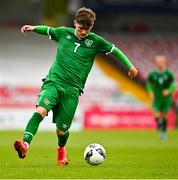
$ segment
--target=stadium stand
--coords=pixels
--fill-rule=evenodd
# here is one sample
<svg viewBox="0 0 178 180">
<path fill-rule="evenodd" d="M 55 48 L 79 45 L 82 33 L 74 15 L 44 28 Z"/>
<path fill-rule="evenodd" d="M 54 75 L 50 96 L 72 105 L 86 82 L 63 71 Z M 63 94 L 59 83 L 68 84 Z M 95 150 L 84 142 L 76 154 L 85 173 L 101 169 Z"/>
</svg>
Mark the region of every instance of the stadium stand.
<svg viewBox="0 0 178 180">
<path fill-rule="evenodd" d="M 154 56 L 159 54 L 163 54 L 167 57 L 168 61 L 168 67 L 172 69 L 176 76 L 176 80 L 178 81 L 178 74 L 176 70 L 176 69 L 178 65 L 178 35 L 174 34 L 123 34 L 119 34 L 111 35 L 112 34 L 104 36 L 109 39 L 124 52 L 131 58 L 134 63 L 138 68 L 141 75 L 145 80 L 147 76 L 149 71 L 154 68 L 154 63 L 153 58 Z"/>
</svg>

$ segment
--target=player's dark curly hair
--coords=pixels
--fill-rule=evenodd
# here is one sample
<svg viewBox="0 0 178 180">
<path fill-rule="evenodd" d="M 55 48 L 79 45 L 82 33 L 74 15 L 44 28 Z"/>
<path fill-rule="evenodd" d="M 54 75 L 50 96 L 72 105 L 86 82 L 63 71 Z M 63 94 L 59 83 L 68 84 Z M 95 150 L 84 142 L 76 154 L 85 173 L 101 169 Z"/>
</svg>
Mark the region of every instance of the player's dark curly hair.
<svg viewBox="0 0 178 180">
<path fill-rule="evenodd" d="M 88 29 L 92 26 L 93 26 L 96 19 L 96 16 L 94 12 L 90 9 L 83 7 L 79 9 L 78 10 L 75 15 L 75 18 L 76 22 L 83 26 L 83 28 Z"/>
</svg>

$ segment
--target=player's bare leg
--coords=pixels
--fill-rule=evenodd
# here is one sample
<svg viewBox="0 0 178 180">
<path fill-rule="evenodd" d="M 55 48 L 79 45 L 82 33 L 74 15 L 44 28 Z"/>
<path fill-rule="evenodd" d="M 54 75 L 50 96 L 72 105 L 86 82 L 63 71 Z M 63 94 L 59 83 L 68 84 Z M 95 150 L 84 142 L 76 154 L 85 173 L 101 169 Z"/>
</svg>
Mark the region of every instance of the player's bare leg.
<svg viewBox="0 0 178 180">
<path fill-rule="evenodd" d="M 58 137 L 59 141 L 58 143 L 59 145 L 57 151 L 57 163 L 59 166 L 63 166 L 68 164 L 66 149 L 65 147 L 64 147 L 67 141 L 69 134 L 68 130 L 66 133 L 65 133 L 57 128 L 56 130 Z"/>
</svg>

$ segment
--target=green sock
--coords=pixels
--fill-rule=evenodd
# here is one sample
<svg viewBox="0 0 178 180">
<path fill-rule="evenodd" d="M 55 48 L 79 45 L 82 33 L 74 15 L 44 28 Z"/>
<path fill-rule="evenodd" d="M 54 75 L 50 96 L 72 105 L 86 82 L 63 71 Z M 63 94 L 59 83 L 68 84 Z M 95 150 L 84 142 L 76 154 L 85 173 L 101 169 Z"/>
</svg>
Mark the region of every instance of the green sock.
<svg viewBox="0 0 178 180">
<path fill-rule="evenodd" d="M 43 119 L 43 118 L 39 113 L 35 112 L 32 116 L 27 125 L 25 131 L 23 139 L 23 141 L 28 142 L 30 145 L 30 141 L 31 142 L 33 137 L 36 133 L 38 129 L 40 123 Z"/>
<path fill-rule="evenodd" d="M 65 136 L 59 136 L 57 133 L 58 139 L 58 146 L 63 147 L 65 146 L 69 136 L 69 131 L 68 131 L 63 135 Z"/>
<path fill-rule="evenodd" d="M 162 120 L 162 132 L 166 132 L 167 128 L 167 120 L 168 119 L 164 118 Z"/>
</svg>

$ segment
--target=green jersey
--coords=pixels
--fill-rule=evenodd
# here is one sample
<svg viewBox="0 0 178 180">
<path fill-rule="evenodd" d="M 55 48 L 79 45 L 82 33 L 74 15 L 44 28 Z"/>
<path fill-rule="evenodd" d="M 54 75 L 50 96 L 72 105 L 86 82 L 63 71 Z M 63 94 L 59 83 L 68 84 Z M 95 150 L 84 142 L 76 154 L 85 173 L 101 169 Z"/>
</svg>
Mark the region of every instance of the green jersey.
<svg viewBox="0 0 178 180">
<path fill-rule="evenodd" d="M 114 45 L 103 38 L 99 36 L 94 33 L 90 32 L 86 38 L 82 39 L 81 39 L 76 35 L 75 30 L 74 28 L 62 27 L 54 28 L 49 27 L 48 26 L 47 33 L 51 39 L 55 40 L 57 42 L 58 46 L 56 57 L 54 62 L 48 74 L 45 79 L 45 81 L 52 81 L 58 84 L 70 85 L 80 89 L 81 90 L 83 89 L 88 75 L 91 69 L 95 57 L 98 52 L 111 53 L 114 48 Z M 33 31 L 38 32 L 38 25 L 37 28 Z"/>
<path fill-rule="evenodd" d="M 173 74 L 170 70 L 166 69 L 165 70 L 161 72 L 157 70 L 153 70 L 153 71 L 149 73 L 147 84 L 147 90 L 154 93 L 156 99 L 162 99 L 163 97 L 170 98 L 172 93 L 175 89 L 174 78 Z M 163 96 L 163 91 L 164 89 L 168 89 L 170 93 L 168 96 Z"/>
</svg>

